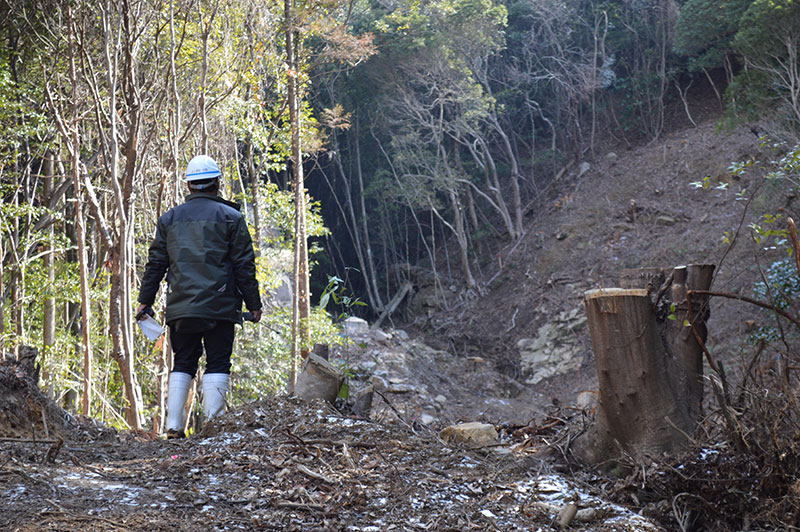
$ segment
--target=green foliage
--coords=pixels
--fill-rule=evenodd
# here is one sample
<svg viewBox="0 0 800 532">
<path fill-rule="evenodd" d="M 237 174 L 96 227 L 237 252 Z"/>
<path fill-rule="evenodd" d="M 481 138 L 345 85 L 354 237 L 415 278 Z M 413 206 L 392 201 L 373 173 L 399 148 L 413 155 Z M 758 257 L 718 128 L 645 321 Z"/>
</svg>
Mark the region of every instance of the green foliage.
<svg viewBox="0 0 800 532">
<path fill-rule="evenodd" d="M 761 301 L 769 301 L 774 300 L 774 304 L 781 309 L 786 309 L 790 308 L 793 302 L 797 300 L 800 295 L 800 277 L 797 273 L 797 267 L 792 257 L 786 257 L 771 264 L 765 272 L 766 283 L 762 281 L 757 282 L 754 286 L 753 292 Z"/>
<path fill-rule="evenodd" d="M 800 276 L 798 276 L 797 267 L 793 257 L 786 257 L 771 264 L 766 270 L 764 275 L 766 282 L 762 281 L 756 282 L 752 290 L 759 300 L 772 303 L 778 308 L 785 310 L 792 308 L 800 296 Z M 747 337 L 747 343 L 756 344 L 762 341 L 769 343 L 780 339 L 780 329 L 773 325 L 761 325 Z M 796 331 L 792 330 L 791 334 L 796 335 Z M 766 315 L 768 311 L 761 311 Z"/>
<path fill-rule="evenodd" d="M 677 53 L 689 58 L 689 71 L 695 71 L 722 67 L 725 55 L 732 53 L 733 39 L 739 29 L 740 18 L 753 0 L 688 0 L 681 8 L 675 31 L 674 49 Z"/>
<path fill-rule="evenodd" d="M 734 40 L 734 45 L 738 51 L 747 57 L 768 59 L 772 57 L 784 57 L 791 51 L 787 48 L 787 38 L 796 41 L 798 24 L 800 20 L 800 4 L 795 0 L 756 0 L 750 3 L 742 16 L 738 31 Z"/>
<path fill-rule="evenodd" d="M 13 79 L 8 61 L 16 59 L 12 57 L 3 57 L 0 49 L 0 123 L 3 133 L 0 137 L 0 168 L 16 164 L 24 142 L 30 143 L 40 141 L 47 133 L 49 129 L 45 115 L 31 103 L 30 98 L 35 97 L 38 90 L 35 86 L 21 85 Z"/>
<path fill-rule="evenodd" d="M 771 78 L 766 72 L 754 70 L 746 70 L 735 76 L 725 90 L 725 98 L 728 106 L 723 120 L 722 126 L 729 128 L 734 127 L 739 124 L 761 119 L 767 113 L 771 113 L 776 103 L 775 96 L 770 90 Z"/>
<path fill-rule="evenodd" d="M 784 228 L 784 219 L 783 215 L 764 214 L 762 217 L 762 223 L 752 223 L 748 226 L 751 230 L 751 234 L 754 241 L 758 244 L 764 247 L 765 250 L 772 250 L 784 247 L 791 253 L 791 249 L 788 245 L 788 230 Z"/>
<path fill-rule="evenodd" d="M 267 394 L 285 393 L 290 367 L 291 324 L 292 312 L 290 307 L 278 307 L 270 310 L 258 324 L 247 324 L 238 332 L 232 363 L 234 404 L 255 400 Z M 309 319 L 310 340 L 308 345 L 300 347 L 309 349 L 316 343 L 324 343 L 330 345 L 339 345 L 342 341 L 340 330 L 323 309 L 314 308 Z"/>
<path fill-rule="evenodd" d="M 340 320 L 349 316 L 353 308 L 357 306 L 367 306 L 366 303 L 362 302 L 349 291 L 344 280 L 336 276 L 328 276 L 328 283 L 323 291 L 318 305 L 320 310 L 326 310 L 330 301 L 341 308 L 336 318 Z"/>
<path fill-rule="evenodd" d="M 797 69 L 797 49 L 800 44 L 800 34 L 797 30 L 800 25 L 800 4 L 795 0 L 756 0 L 751 3 L 742 16 L 733 44 L 734 49 L 745 58 L 748 68 L 739 73 L 726 92 L 728 99 L 733 105 L 728 114 L 729 120 L 735 121 L 736 113 L 740 113 L 749 119 L 770 109 L 778 113 L 777 118 L 794 132 L 800 130 L 800 107 L 797 102 L 800 95 L 800 76 Z"/>
</svg>

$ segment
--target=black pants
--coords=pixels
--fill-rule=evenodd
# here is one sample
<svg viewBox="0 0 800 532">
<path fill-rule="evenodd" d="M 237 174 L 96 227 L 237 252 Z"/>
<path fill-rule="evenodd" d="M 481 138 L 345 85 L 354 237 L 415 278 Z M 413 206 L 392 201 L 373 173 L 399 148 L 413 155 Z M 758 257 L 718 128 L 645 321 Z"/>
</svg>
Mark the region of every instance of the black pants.
<svg viewBox="0 0 800 532">
<path fill-rule="evenodd" d="M 234 323 L 230 321 L 183 319 L 169 324 L 173 354 L 173 371 L 186 373 L 194 377 L 197 371 L 199 361 L 205 347 L 206 359 L 206 373 L 230 373 L 232 351 L 234 336 Z"/>
</svg>

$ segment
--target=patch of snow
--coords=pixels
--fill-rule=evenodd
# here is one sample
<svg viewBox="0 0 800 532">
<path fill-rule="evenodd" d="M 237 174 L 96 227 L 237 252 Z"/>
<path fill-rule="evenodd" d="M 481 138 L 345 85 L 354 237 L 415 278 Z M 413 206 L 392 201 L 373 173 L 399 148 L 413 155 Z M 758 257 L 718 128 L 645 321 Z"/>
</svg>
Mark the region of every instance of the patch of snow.
<svg viewBox="0 0 800 532">
<path fill-rule="evenodd" d="M 107 499 L 113 497 L 113 504 L 121 504 L 129 506 L 139 506 L 141 495 L 146 491 L 142 488 L 118 483 L 114 483 L 101 479 L 97 474 L 90 472 L 84 473 L 69 473 L 61 477 L 57 487 L 68 491 L 85 490 L 96 490 L 113 493 L 109 494 L 98 495 L 98 498 Z M 94 510 L 100 512 L 100 508 Z"/>
<path fill-rule="evenodd" d="M 13 500 L 21 496 L 27 492 L 25 486 L 18 486 L 18 487 L 5 491 L 0 494 L 0 498 L 7 501 L 9 500 Z"/>
<path fill-rule="evenodd" d="M 240 440 L 244 439 L 245 435 L 243 433 L 235 432 L 230 433 L 226 433 L 210 438 L 205 439 L 198 442 L 198 445 L 205 446 L 216 446 L 218 445 L 223 446 L 227 446 Z"/>
<path fill-rule="evenodd" d="M 704 461 L 708 459 L 709 457 L 718 455 L 719 451 L 715 449 L 709 449 L 703 448 L 699 454 L 699 458 Z"/>
</svg>

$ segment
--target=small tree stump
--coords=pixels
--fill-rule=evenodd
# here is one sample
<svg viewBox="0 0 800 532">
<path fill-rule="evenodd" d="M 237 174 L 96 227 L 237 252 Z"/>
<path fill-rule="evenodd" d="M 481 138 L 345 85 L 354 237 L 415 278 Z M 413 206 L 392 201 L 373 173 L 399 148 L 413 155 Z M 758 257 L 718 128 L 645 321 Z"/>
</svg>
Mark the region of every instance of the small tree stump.
<svg viewBox="0 0 800 532">
<path fill-rule="evenodd" d="M 311 354 L 307 357 L 303 370 L 297 378 L 295 389 L 295 396 L 308 401 L 315 399 L 322 399 L 334 404 L 345 376 L 328 361 L 315 354 Z"/>
</svg>

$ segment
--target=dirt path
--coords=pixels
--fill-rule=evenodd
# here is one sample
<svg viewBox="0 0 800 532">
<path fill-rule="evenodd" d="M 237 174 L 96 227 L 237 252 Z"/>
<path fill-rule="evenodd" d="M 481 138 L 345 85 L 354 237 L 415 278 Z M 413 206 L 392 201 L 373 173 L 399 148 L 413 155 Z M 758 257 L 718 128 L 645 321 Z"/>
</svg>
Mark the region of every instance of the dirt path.
<svg viewBox="0 0 800 532">
<path fill-rule="evenodd" d="M 48 460 L 48 444 L 0 442 L 0 453 L 5 457 L 0 472 L 0 529 L 18 531 L 146 530 L 150 531 L 197 530 L 337 530 L 362 531 L 407 530 L 556 530 L 557 514 L 568 501 L 577 501 L 581 511 L 578 529 L 602 531 L 655 531 L 661 529 L 624 508 L 602 501 L 602 490 L 555 474 L 550 465 L 535 458 L 535 449 L 561 429 L 558 424 L 503 436 L 503 446 L 472 449 L 445 446 L 433 432 L 396 423 L 376 423 L 341 417 L 329 407 L 274 397 L 229 413 L 198 436 L 173 443 L 131 433 L 106 441 L 69 442 Z"/>
</svg>

